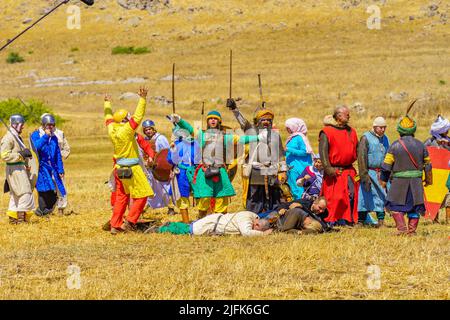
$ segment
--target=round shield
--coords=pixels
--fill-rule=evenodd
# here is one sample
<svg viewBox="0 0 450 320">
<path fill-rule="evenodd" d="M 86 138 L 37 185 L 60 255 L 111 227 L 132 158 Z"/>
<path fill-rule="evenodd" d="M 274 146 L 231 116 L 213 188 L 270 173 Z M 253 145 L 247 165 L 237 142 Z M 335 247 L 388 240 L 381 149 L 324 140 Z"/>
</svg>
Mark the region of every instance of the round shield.
<svg viewBox="0 0 450 320">
<path fill-rule="evenodd" d="M 152 168 L 152 172 L 155 179 L 159 181 L 166 182 L 170 180 L 170 174 L 173 167 L 169 162 L 168 163 L 167 157 L 169 150 L 170 149 L 163 149 L 156 153 L 154 160 L 154 164 Z"/>
</svg>

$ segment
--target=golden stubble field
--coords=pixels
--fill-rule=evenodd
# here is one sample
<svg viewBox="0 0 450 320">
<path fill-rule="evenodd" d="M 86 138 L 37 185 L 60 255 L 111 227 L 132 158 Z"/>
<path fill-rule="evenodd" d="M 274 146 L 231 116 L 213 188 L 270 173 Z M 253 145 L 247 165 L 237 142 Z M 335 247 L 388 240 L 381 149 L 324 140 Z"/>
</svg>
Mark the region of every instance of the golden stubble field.
<svg viewBox="0 0 450 320">
<path fill-rule="evenodd" d="M 196 238 L 180 236 L 129 234 L 112 237 L 100 227 L 110 217 L 109 193 L 105 184 L 111 167 L 112 149 L 103 124 L 103 94 L 108 91 L 113 97 L 113 105 L 134 109 L 136 100 L 119 100 L 120 94 L 136 91 L 141 84 L 150 87 L 147 115 L 156 121 L 162 133 L 170 134 L 170 124 L 163 118 L 172 108 L 156 102 L 155 96 L 170 98 L 171 83 L 162 79 L 171 73 L 172 62 L 176 62 L 178 79 L 176 85 L 177 112 L 190 121 L 200 120 L 201 101 L 205 101 L 207 111 L 214 108 L 222 112 L 226 124 L 237 126 L 223 102 L 228 97 L 228 55 L 231 48 L 234 56 L 233 95 L 241 98 L 240 107 L 249 118 L 258 103 L 257 74 L 262 73 L 264 98 L 276 113 L 275 123 L 282 129 L 285 119 L 295 116 L 307 121 L 312 146 L 317 149 L 317 137 L 323 117 L 338 104 L 361 104 L 363 108 L 352 109 L 352 123 L 361 135 L 375 116 L 382 115 L 388 119 L 390 140 L 396 139 L 395 124 L 410 99 L 421 98 L 413 112 L 419 123 L 417 135 L 421 140 L 427 137 L 430 125 L 439 112 L 449 117 L 450 29 L 438 15 L 428 17 L 424 10 L 432 1 L 363 1 L 358 6 L 343 10 L 342 4 L 350 1 L 171 1 L 171 8 L 155 15 L 142 11 L 126 11 L 111 0 L 101 2 L 105 7 L 82 8 L 82 30 L 67 30 L 66 25 L 67 13 L 62 8 L 0 55 L 0 98 L 17 97 L 42 99 L 68 121 L 63 128 L 71 144 L 72 154 L 66 163 L 70 207 L 76 214 L 42 220 L 34 217 L 31 225 L 9 226 L 4 215 L 0 216 L 0 299 L 449 299 L 449 225 L 433 225 L 422 220 L 415 238 L 394 238 L 393 220 L 388 219 L 388 229 L 343 229 L 338 233 L 301 237 L 278 235 L 256 239 L 233 237 Z M 0 39 L 8 39 L 25 27 L 22 22 L 26 17 L 38 17 L 42 2 L 8 1 L 0 3 Z M 381 30 L 369 30 L 365 23 L 370 14 L 365 11 L 369 4 L 379 4 L 382 16 Z M 119 45 L 151 48 L 151 54 L 131 56 L 111 55 L 111 49 Z M 69 289 L 66 282 L 74 280 L 67 268 L 73 264 L 81 269 L 81 289 Z M 381 272 L 381 288 L 370 290 L 371 270 L 378 267 Z M 20 64 L 5 64 L 6 55 L 12 51 L 18 51 L 27 61 Z M 237 195 L 229 211 L 240 210 L 240 179 L 235 180 Z M 169 218 L 159 210 L 145 214 L 151 218 L 178 220 L 179 216 Z M 449 4 L 437 0 L 440 13 L 449 12 Z M 8 196 L 2 195 L 0 204 L 1 212 L 6 211 Z M 126 83 L 130 78 L 146 78 L 144 83 Z M 395 94 L 408 93 L 404 101 L 395 101 Z M 137 27 L 130 26 L 130 18 L 141 17 Z M 3 162 L 0 168 L 0 180 L 4 178 Z"/>
</svg>

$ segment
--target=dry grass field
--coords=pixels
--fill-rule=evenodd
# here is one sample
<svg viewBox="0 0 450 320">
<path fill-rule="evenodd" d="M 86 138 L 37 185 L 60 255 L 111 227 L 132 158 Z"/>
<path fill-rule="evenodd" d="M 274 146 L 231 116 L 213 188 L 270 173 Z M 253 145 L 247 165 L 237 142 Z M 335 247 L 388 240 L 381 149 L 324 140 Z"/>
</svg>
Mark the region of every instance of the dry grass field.
<svg viewBox="0 0 450 320">
<path fill-rule="evenodd" d="M 218 1 L 172 0 L 170 8 L 154 15 L 144 11 L 122 9 L 113 0 L 104 0 L 95 6 L 81 9 L 81 30 L 66 29 L 67 14 L 63 8 L 0 54 L 0 99 L 19 96 L 26 100 L 33 98 L 47 102 L 59 115 L 68 120 L 63 127 L 72 148 L 72 154 L 65 164 L 70 207 L 76 214 L 63 217 L 52 216 L 49 220 L 35 217 L 30 225 L 10 226 L 4 214 L 0 215 L 0 299 L 450 299 L 450 249 L 448 225 L 435 225 L 421 219 L 417 237 L 404 238 L 394 237 L 393 221 L 389 218 L 385 229 L 343 229 L 338 233 L 310 236 L 275 235 L 256 239 L 236 237 L 201 237 L 131 234 L 112 236 L 100 228 L 110 216 L 109 191 L 105 184 L 111 168 L 112 147 L 103 124 L 103 94 L 108 91 L 113 97 L 113 106 L 134 109 L 136 100 L 118 100 L 121 94 L 135 91 L 143 84 L 150 88 L 147 116 L 155 120 L 162 133 L 170 134 L 170 125 L 164 117 L 172 107 L 157 102 L 156 97 L 171 97 L 171 83 L 162 79 L 170 74 L 173 61 L 177 63 L 177 112 L 190 121 L 200 120 L 201 101 L 205 101 L 207 110 L 216 108 L 223 114 L 225 123 L 237 127 L 232 115 L 224 106 L 228 93 L 228 51 L 233 48 L 234 64 L 233 96 L 241 98 L 240 107 L 249 118 L 258 103 L 257 73 L 262 73 L 265 100 L 276 113 L 275 123 L 281 128 L 288 117 L 303 117 L 309 128 L 309 136 L 315 150 L 323 117 L 339 104 L 361 104 L 363 109 L 353 108 L 351 123 L 361 135 L 369 127 L 373 118 L 381 114 L 388 119 L 390 140 L 396 139 L 395 124 L 410 99 L 420 98 L 413 112 L 418 121 L 417 137 L 424 140 L 437 113 L 449 116 L 450 56 L 450 28 L 444 17 L 450 15 L 449 1 L 409 0 L 375 1 L 222 0 Z M 3 0 L 0 4 L 0 39 L 8 39 L 27 26 L 21 23 L 27 17 L 36 18 L 50 1 Z M 380 5 L 382 18 L 380 30 L 368 30 L 366 21 L 370 15 L 365 9 L 372 4 Z M 111 55 L 111 49 L 117 46 L 149 47 L 152 53 L 140 55 Z M 81 269 L 81 289 L 68 289 L 68 267 L 72 263 Z M 381 270 L 381 287 L 371 289 L 368 282 L 373 264 Z M 24 63 L 6 64 L 6 56 L 13 51 L 19 52 L 25 59 Z M 229 211 L 240 210 L 240 179 L 234 182 L 238 194 Z M 145 214 L 150 218 L 177 220 L 179 216 L 169 217 L 159 210 Z M 0 197 L 0 211 L 5 212 L 8 202 L 8 194 Z M 427 7 L 437 3 L 439 14 L 430 17 Z M 145 77 L 145 83 L 129 83 L 123 80 Z M 130 19 L 137 16 L 142 18 L 136 27 L 130 25 Z M 397 102 L 394 95 L 407 92 L 406 99 Z M 0 167 L 0 182 L 4 179 L 4 163 Z M 346 2 L 358 4 L 345 9 Z"/>
</svg>

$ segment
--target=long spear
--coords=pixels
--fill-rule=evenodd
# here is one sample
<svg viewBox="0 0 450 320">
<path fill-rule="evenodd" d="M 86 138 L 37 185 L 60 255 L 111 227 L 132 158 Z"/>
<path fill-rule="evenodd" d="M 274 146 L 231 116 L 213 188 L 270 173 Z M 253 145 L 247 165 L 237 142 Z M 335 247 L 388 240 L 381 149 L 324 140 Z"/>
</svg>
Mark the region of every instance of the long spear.
<svg viewBox="0 0 450 320">
<path fill-rule="evenodd" d="M 232 96 L 232 51 L 230 48 L 230 72 L 229 79 L 230 77 L 229 86 L 229 97 L 231 100 Z"/>
<path fill-rule="evenodd" d="M 31 112 L 33 111 L 31 105 L 28 106 L 21 98 L 22 97 L 17 96 L 17 98 L 22 104 L 22 105 L 28 109 L 29 109 L 30 113 Z"/>
<path fill-rule="evenodd" d="M 259 109 L 264 109 L 265 107 L 265 103 L 263 100 L 262 87 L 261 74 L 258 74 L 258 84 L 259 88 L 260 100 L 261 105 L 255 110 L 255 114 Z M 270 201 L 269 186 L 268 176 L 264 174 L 264 179 L 265 195 L 266 199 L 268 202 Z M 271 126 L 268 130 L 267 143 L 269 150 L 270 153 L 271 151 Z"/>
<path fill-rule="evenodd" d="M 172 110 L 174 114 L 176 113 L 175 102 L 175 63 L 173 63 L 172 78 Z"/>
<path fill-rule="evenodd" d="M 263 98 L 262 87 L 261 74 L 258 74 L 258 85 L 259 87 L 260 101 L 262 108 L 264 103 L 263 101 Z"/>
<path fill-rule="evenodd" d="M 266 104 L 263 98 L 262 85 L 261 74 L 258 74 L 258 83 L 260 99 L 260 106 L 256 108 L 255 112 L 256 112 L 260 109 L 265 109 Z"/>
<path fill-rule="evenodd" d="M 201 128 L 203 131 L 204 116 L 204 111 L 205 103 L 203 100 L 202 104 L 201 117 Z"/>
</svg>

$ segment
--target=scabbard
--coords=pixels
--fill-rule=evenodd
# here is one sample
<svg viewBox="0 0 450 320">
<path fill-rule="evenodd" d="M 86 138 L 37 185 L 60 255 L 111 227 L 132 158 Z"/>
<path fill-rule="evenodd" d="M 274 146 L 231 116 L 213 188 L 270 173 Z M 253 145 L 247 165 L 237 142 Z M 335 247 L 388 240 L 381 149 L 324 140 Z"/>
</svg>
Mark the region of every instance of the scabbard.
<svg viewBox="0 0 450 320">
<path fill-rule="evenodd" d="M 264 183 L 265 191 L 266 199 L 268 200 L 270 199 L 269 192 L 269 186 L 268 177 L 266 174 L 264 177 Z"/>
</svg>

